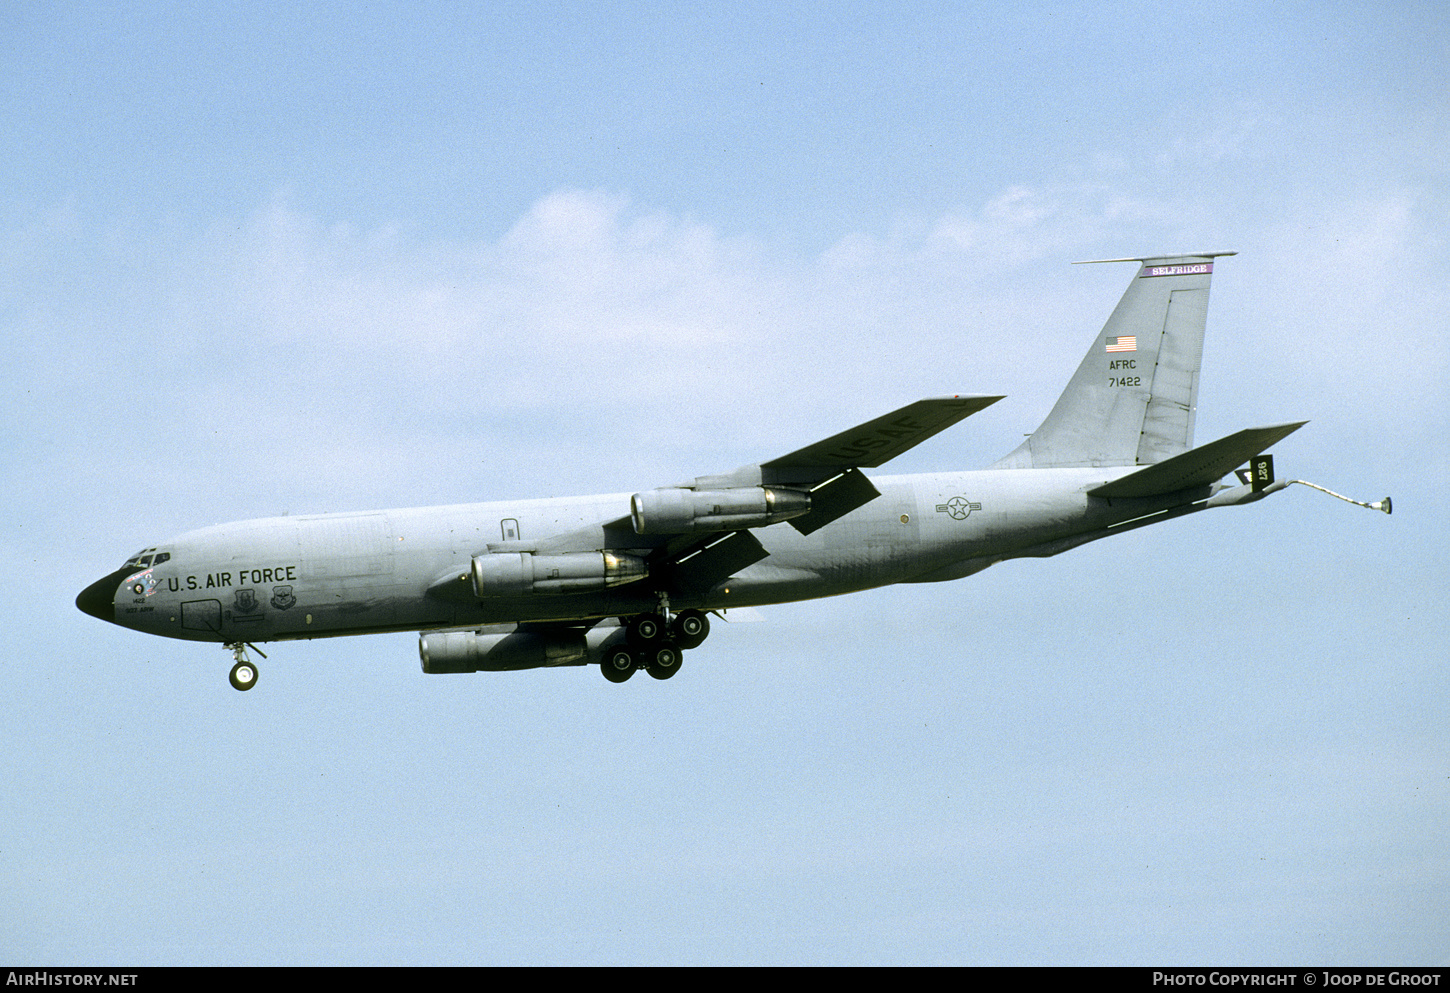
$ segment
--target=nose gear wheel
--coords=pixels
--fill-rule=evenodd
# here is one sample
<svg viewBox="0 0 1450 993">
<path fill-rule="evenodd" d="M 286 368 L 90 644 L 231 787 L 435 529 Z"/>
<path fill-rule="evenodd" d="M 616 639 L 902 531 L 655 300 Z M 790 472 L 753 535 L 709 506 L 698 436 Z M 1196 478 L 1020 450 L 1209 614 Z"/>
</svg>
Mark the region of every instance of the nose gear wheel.
<svg viewBox="0 0 1450 993">
<path fill-rule="evenodd" d="M 235 661 L 229 675 L 229 681 L 235 690 L 242 691 L 250 690 L 256 683 L 258 676 L 258 669 L 249 659 L 246 651 L 249 646 L 265 659 L 266 655 L 254 646 L 244 642 L 232 642 L 224 646 L 232 651 Z"/>
</svg>

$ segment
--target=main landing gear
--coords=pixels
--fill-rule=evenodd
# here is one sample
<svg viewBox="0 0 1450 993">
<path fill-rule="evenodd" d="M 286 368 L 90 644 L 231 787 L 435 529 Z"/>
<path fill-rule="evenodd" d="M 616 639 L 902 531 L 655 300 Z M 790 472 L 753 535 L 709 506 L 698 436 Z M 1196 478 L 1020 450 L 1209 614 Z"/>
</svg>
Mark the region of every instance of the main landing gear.
<svg viewBox="0 0 1450 993">
<path fill-rule="evenodd" d="M 635 615 L 626 621 L 626 642 L 609 649 L 601 662 L 601 673 L 612 682 L 623 682 L 631 677 L 636 669 L 642 668 L 656 679 L 669 679 L 678 671 L 685 650 L 698 647 L 709 634 L 709 617 L 701 611 L 692 609 L 683 611 L 669 619 L 667 601 L 660 612 Z"/>
<path fill-rule="evenodd" d="M 265 659 L 266 655 L 254 645 L 242 642 L 233 642 L 225 646 L 233 652 L 235 663 L 230 672 L 229 679 L 233 688 L 239 691 L 245 691 L 250 689 L 255 685 L 258 675 L 258 671 L 255 665 L 248 659 L 246 650 L 249 646 Z"/>
</svg>

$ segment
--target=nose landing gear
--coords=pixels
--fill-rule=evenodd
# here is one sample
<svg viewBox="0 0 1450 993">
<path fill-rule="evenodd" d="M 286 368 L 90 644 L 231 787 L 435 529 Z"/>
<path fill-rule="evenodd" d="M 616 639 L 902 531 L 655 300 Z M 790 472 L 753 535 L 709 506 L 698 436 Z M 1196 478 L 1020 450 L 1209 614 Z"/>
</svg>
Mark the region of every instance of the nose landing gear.
<svg viewBox="0 0 1450 993">
<path fill-rule="evenodd" d="M 258 671 L 255 665 L 248 659 L 246 650 L 249 646 L 265 659 L 266 655 L 254 645 L 243 642 L 227 643 L 225 647 L 231 650 L 234 656 L 235 663 L 229 674 L 229 681 L 235 690 L 244 691 L 251 689 L 255 684 L 258 677 Z"/>
</svg>

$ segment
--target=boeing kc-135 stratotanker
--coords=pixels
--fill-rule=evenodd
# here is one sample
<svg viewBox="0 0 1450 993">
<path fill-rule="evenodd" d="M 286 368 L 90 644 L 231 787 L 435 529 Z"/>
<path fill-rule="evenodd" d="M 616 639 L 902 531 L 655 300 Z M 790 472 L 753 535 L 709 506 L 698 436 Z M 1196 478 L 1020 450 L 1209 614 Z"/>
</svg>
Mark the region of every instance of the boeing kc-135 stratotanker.
<svg viewBox="0 0 1450 993">
<path fill-rule="evenodd" d="M 1095 540 L 1208 509 L 1251 503 L 1300 480 L 1276 480 L 1267 449 L 1307 422 L 1251 427 L 1195 449 L 1193 435 L 1210 281 L 1216 260 L 1232 252 L 1112 260 L 1141 267 L 1046 420 L 1019 447 L 986 469 L 893 476 L 866 473 L 1003 397 L 959 395 L 925 399 L 788 454 L 727 472 L 634 493 L 261 519 L 202 528 L 145 549 L 76 597 L 82 611 L 133 630 L 175 638 L 223 643 L 233 652 L 232 685 L 242 691 L 254 685 L 258 671 L 245 652 L 259 642 L 417 629 L 425 674 L 597 664 L 607 679 L 621 683 L 641 668 L 660 680 L 678 672 L 683 652 L 700 646 L 710 631 L 710 615 L 888 585 L 958 580 L 1009 558 L 1051 556 Z M 1390 513 L 1390 498 L 1365 505 Z"/>
</svg>

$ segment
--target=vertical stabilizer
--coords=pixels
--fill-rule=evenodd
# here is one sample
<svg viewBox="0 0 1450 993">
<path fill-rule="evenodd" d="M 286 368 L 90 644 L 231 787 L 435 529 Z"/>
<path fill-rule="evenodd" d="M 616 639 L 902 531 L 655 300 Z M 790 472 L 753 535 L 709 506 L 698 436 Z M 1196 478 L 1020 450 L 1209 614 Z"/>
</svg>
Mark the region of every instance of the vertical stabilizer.
<svg viewBox="0 0 1450 993">
<path fill-rule="evenodd" d="M 1021 445 L 992 468 L 1143 465 L 1159 462 L 1192 448 L 1199 373 L 1210 283 L 1215 258 L 1237 253 L 1212 252 L 1147 258 L 1104 260 L 1139 262 L 1141 267 L 1045 422 Z"/>
</svg>

